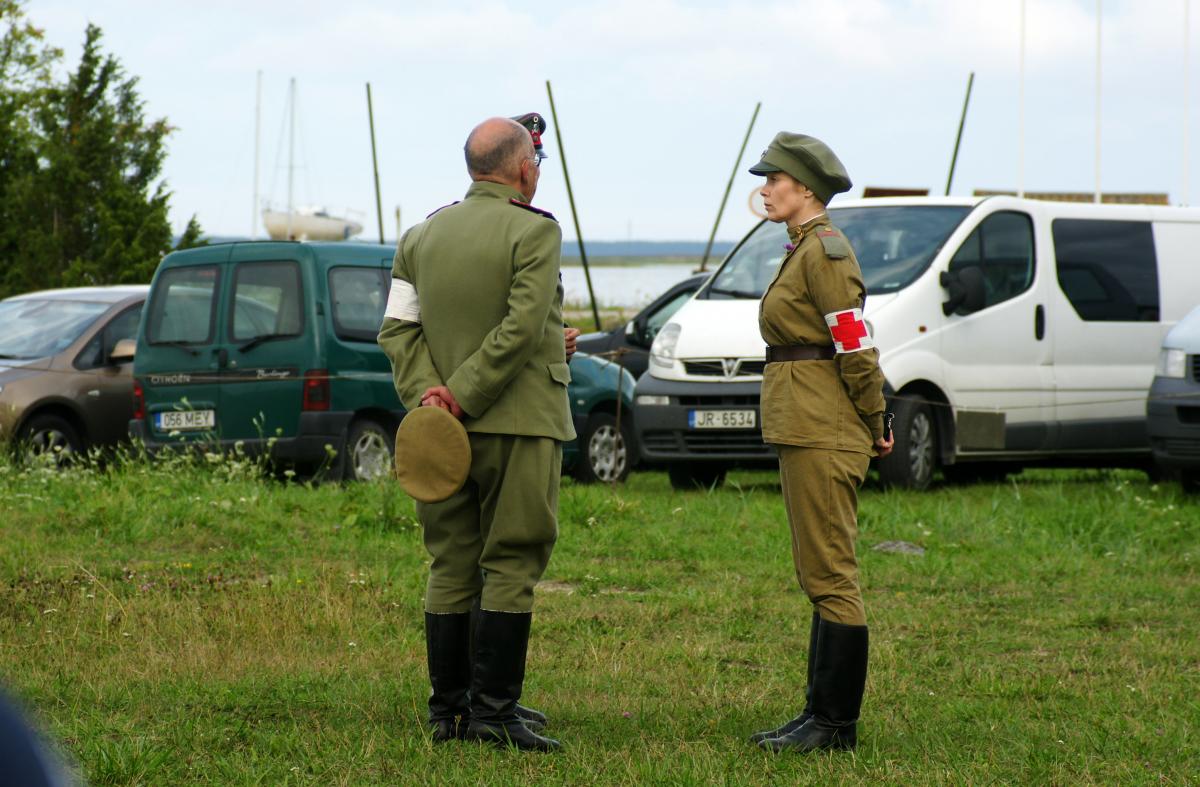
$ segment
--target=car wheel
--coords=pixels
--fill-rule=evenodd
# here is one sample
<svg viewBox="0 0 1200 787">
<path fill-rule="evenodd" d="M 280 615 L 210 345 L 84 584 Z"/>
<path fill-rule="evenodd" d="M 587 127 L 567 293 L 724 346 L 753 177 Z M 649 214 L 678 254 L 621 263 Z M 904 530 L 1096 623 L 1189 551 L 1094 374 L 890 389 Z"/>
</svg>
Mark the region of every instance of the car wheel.
<svg viewBox="0 0 1200 787">
<path fill-rule="evenodd" d="M 1200 469 L 1186 469 L 1181 472 L 1180 477 L 1183 491 L 1188 494 L 1200 494 Z"/>
<path fill-rule="evenodd" d="M 589 418 L 579 442 L 581 456 L 576 465 L 574 474 L 577 480 L 583 483 L 614 483 L 624 481 L 631 469 L 630 447 L 632 443 L 627 421 L 618 429 L 616 418 L 608 413 L 593 413 Z"/>
<path fill-rule="evenodd" d="M 672 465 L 667 469 L 671 487 L 678 490 L 692 491 L 700 489 L 710 489 L 719 487 L 724 483 L 728 469 L 720 465 L 705 463 L 686 463 Z"/>
<path fill-rule="evenodd" d="M 83 451 L 83 442 L 74 426 L 64 418 L 49 413 L 32 417 L 22 429 L 20 441 L 29 455 L 34 456 L 50 455 L 55 457 L 58 464 L 64 464 Z"/>
<path fill-rule="evenodd" d="M 342 478 L 348 481 L 375 481 L 387 477 L 392 473 L 394 444 L 394 434 L 390 435 L 386 429 L 374 420 L 362 419 L 353 422 L 347 431 L 345 443 Z"/>
<path fill-rule="evenodd" d="M 891 454 L 877 461 L 881 483 L 886 487 L 895 487 L 922 490 L 928 487 L 932 479 L 937 460 L 937 432 L 931 407 L 928 402 L 918 397 L 897 400 L 894 405 L 895 419 L 893 424 L 894 446 Z"/>
</svg>

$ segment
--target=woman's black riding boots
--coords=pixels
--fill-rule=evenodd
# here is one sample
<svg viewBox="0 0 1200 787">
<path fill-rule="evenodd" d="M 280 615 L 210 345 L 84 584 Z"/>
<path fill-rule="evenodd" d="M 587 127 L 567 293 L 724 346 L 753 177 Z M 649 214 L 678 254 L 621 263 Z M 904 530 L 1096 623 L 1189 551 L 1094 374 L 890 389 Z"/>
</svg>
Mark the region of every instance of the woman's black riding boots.
<svg viewBox="0 0 1200 787">
<path fill-rule="evenodd" d="M 866 626 L 843 625 L 818 618 L 818 630 L 815 648 L 810 656 L 809 718 L 792 730 L 758 742 L 759 747 L 776 752 L 788 751 L 807 752 L 834 749 L 854 749 L 857 743 L 856 727 L 865 687 L 868 651 L 868 630 Z"/>
<path fill-rule="evenodd" d="M 552 751 L 561 747 L 558 741 L 541 736 L 529 729 L 517 712 L 517 702 L 520 697 L 524 680 L 526 657 L 532 614 L 489 611 L 485 609 L 478 612 L 474 640 L 474 669 L 470 692 L 470 719 L 467 731 L 467 738 L 528 751 Z"/>
<path fill-rule="evenodd" d="M 812 697 L 813 671 L 820 619 L 818 613 L 814 610 L 812 614 L 809 644 L 807 654 L 807 672 L 806 701 L 805 706 L 801 714 L 780 727 L 770 730 L 757 732 L 750 736 L 751 742 L 758 743 L 793 731 L 802 725 L 812 714 L 811 707 Z"/>
<path fill-rule="evenodd" d="M 425 617 L 427 660 L 432 691 L 429 701 L 429 725 L 433 742 L 439 742 L 464 738 L 470 713 L 469 692 L 471 680 L 470 641 L 471 613 L 434 614 L 426 612 Z"/>
</svg>

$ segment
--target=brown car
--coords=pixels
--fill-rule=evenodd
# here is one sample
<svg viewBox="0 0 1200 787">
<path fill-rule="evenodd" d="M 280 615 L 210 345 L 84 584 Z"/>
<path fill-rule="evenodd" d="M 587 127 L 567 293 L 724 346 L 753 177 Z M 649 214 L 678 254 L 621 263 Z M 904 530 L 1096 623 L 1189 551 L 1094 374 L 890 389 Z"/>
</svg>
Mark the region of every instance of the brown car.
<svg viewBox="0 0 1200 787">
<path fill-rule="evenodd" d="M 120 339 L 135 340 L 148 285 L 131 286 L 87 287 L 36 292 L 0 300 L 0 441 L 28 445 L 34 452 L 77 453 L 98 446 L 110 446 L 126 438 L 133 407 L 131 354 L 114 360 L 112 352 Z"/>
</svg>

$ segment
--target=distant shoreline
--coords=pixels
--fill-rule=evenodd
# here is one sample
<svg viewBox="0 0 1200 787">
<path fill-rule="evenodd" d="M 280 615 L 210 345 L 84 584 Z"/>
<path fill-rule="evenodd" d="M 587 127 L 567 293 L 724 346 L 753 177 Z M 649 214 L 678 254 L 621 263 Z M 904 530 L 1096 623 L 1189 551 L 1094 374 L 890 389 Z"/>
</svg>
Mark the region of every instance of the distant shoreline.
<svg viewBox="0 0 1200 787">
<path fill-rule="evenodd" d="M 589 267 L 638 267 L 652 265 L 669 265 L 688 266 L 692 268 L 699 268 L 702 255 L 688 256 L 594 256 L 589 255 L 588 260 Z M 582 259 L 578 256 L 568 256 L 564 255 L 561 259 L 561 266 L 566 267 L 582 267 Z M 711 268 L 721 261 L 723 255 L 711 254 L 707 266 Z"/>
</svg>

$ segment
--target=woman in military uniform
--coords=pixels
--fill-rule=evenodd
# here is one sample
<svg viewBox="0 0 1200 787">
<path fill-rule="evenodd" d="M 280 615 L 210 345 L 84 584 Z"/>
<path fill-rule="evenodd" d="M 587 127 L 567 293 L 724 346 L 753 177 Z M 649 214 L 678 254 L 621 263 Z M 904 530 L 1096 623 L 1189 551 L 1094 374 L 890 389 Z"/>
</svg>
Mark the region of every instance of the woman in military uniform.
<svg viewBox="0 0 1200 787">
<path fill-rule="evenodd" d="M 865 477 L 871 457 L 889 454 L 893 441 L 884 428 L 883 377 L 874 343 L 861 315 L 866 293 L 860 269 L 848 239 L 832 224 L 824 208 L 834 194 L 849 190 L 851 182 L 843 165 L 824 143 L 808 135 L 780 132 L 750 172 L 767 177 L 762 192 L 769 221 L 786 222 L 790 240 L 782 263 L 760 306 L 760 330 L 767 346 L 761 405 L 764 440 L 777 448 L 784 500 L 790 526 L 794 564 L 800 584 L 813 605 L 808 656 L 808 682 L 803 713 L 780 727 L 751 736 L 762 748 L 776 752 L 855 748 L 856 726 L 866 680 L 868 634 L 854 548 L 857 525 L 857 489 Z"/>
</svg>

